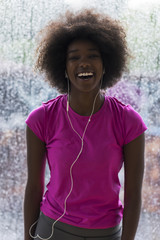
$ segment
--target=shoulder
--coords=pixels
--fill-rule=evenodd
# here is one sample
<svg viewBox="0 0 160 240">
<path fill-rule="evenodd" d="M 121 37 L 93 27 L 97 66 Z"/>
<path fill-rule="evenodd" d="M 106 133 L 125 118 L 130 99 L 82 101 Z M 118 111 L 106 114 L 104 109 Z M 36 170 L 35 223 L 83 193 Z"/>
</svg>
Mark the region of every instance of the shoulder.
<svg viewBox="0 0 160 240">
<path fill-rule="evenodd" d="M 107 100 L 107 104 L 111 113 L 115 115 L 120 115 L 122 117 L 124 110 L 125 109 L 127 105 L 126 105 L 117 99 L 117 98 L 109 96 L 106 96 Z"/>
<path fill-rule="evenodd" d="M 33 109 L 29 115 L 31 118 L 31 116 L 35 118 L 39 118 L 39 117 L 43 118 L 43 114 L 44 115 L 47 113 L 51 112 L 52 110 L 56 110 L 54 109 L 58 107 L 59 109 L 63 103 L 63 101 L 65 97 L 65 95 L 60 95 L 55 98 L 50 100 L 49 100 L 46 102 L 42 102 L 42 105 L 35 109 Z"/>
<path fill-rule="evenodd" d="M 32 118 L 34 120 L 38 120 L 38 119 L 42 121 L 45 120 L 46 116 L 47 116 L 55 112 L 55 114 L 61 109 L 64 104 L 65 95 L 60 95 L 55 98 L 47 101 L 48 102 L 43 102 L 41 106 L 37 108 L 32 110 L 28 117 L 28 118 Z"/>
<path fill-rule="evenodd" d="M 120 101 L 116 98 L 115 97 L 107 96 L 108 104 L 110 108 L 113 112 L 122 114 L 122 117 L 125 117 L 126 115 L 132 117 L 140 117 L 140 116 L 134 109 L 130 104 L 125 104 Z"/>
<path fill-rule="evenodd" d="M 113 121 L 117 122 L 116 123 L 116 126 L 121 126 L 123 139 L 124 139 L 124 144 L 126 144 L 128 143 L 137 137 L 144 132 L 147 128 L 142 118 L 138 112 L 134 110 L 132 106 L 128 104 L 126 105 L 118 100 L 114 97 L 107 97 L 108 99 L 108 103 L 111 115 L 113 116 Z M 120 127 L 119 130 L 120 132 Z"/>
<path fill-rule="evenodd" d="M 51 123 L 52 125 L 54 119 L 56 118 L 58 110 L 59 111 L 61 111 L 65 95 L 61 95 L 53 99 L 52 99 L 44 103 L 39 107 L 35 109 L 30 113 L 25 122 L 28 126 L 42 141 L 46 141 L 47 137 L 46 139 L 47 133 L 46 134 L 47 129 L 47 126 Z"/>
<path fill-rule="evenodd" d="M 120 101 L 116 98 L 111 96 L 106 96 L 109 103 L 109 104 L 117 106 L 127 106 L 125 104 Z"/>
<path fill-rule="evenodd" d="M 59 109 L 60 108 L 64 105 L 65 97 L 66 99 L 66 94 L 62 95 L 60 95 L 55 98 L 50 100 L 46 102 L 43 102 L 42 104 L 45 110 L 45 111 L 49 112 L 56 109 L 57 108 Z"/>
</svg>

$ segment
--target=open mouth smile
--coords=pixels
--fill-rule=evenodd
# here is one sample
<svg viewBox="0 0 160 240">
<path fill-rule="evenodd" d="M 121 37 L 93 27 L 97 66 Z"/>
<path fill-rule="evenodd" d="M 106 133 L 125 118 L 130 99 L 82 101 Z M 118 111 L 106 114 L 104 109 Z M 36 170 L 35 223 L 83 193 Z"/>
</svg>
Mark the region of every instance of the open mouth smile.
<svg viewBox="0 0 160 240">
<path fill-rule="evenodd" d="M 78 72 L 77 77 L 83 80 L 87 80 L 93 77 L 95 75 L 91 72 L 82 72 L 84 73 L 79 73 Z"/>
</svg>

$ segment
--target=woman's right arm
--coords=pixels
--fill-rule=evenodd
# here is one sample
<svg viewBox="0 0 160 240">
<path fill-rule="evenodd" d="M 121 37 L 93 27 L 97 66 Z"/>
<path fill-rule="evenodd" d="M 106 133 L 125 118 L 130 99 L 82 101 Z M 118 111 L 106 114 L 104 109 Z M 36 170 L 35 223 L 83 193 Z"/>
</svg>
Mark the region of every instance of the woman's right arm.
<svg viewBox="0 0 160 240">
<path fill-rule="evenodd" d="M 45 183 L 45 177 L 46 155 L 46 150 L 45 143 L 40 140 L 32 131 L 27 125 L 26 131 L 27 149 L 27 159 L 28 173 L 28 177 L 25 191 L 24 206 L 24 240 L 29 240 L 33 239 L 29 236 L 29 229 L 32 224 L 38 219 L 40 211 L 40 203 L 42 199 L 44 191 Z M 35 229 L 33 226 L 32 235 L 34 235 L 34 231 Z"/>
</svg>

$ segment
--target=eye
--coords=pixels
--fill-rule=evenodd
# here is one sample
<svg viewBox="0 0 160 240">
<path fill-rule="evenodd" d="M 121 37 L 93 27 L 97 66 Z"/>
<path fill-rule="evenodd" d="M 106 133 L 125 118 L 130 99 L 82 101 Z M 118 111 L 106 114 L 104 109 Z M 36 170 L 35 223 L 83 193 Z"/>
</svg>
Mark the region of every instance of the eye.
<svg viewBox="0 0 160 240">
<path fill-rule="evenodd" d="M 90 58 L 97 58 L 101 57 L 97 54 L 93 54 L 88 57 Z"/>
<path fill-rule="evenodd" d="M 68 57 L 68 60 L 78 60 L 79 58 L 79 56 L 72 56 Z"/>
</svg>

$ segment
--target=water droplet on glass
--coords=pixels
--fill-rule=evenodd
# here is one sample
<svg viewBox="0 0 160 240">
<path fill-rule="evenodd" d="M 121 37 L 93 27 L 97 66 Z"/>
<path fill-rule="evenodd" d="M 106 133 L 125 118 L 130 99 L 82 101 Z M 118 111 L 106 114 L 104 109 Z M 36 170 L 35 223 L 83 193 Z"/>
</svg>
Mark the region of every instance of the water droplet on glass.
<svg viewBox="0 0 160 240">
<path fill-rule="evenodd" d="M 41 105 L 41 102 L 56 97 L 58 93 L 55 89 L 51 89 L 43 80 L 45 76 L 34 75 L 32 69 L 34 59 L 33 55 L 35 47 L 35 37 L 37 32 L 52 19 L 56 19 L 58 15 L 63 13 L 68 9 L 73 11 L 77 10 L 77 6 L 74 1 L 68 0 L 60 0 L 55 2 L 48 0 L 28 0 L 14 1 L 16 0 L 0 0 L 0 61 L 1 65 L 0 70 L 0 106 L 1 110 L 0 119 L 0 187 L 1 191 L 0 198 L 0 239 L 6 240 L 10 239 L 15 240 L 21 240 L 23 235 L 23 205 L 24 191 L 26 180 L 26 156 L 25 133 L 25 119 L 31 110 Z M 94 7 L 103 13 L 104 12 L 117 19 L 120 19 L 127 29 L 127 41 L 132 52 L 133 58 L 130 63 L 130 73 L 123 76 L 122 81 L 118 83 L 111 89 L 107 90 L 107 94 L 114 96 L 126 104 L 130 104 L 140 113 L 148 127 L 146 134 L 146 156 L 144 180 L 142 195 L 143 196 L 142 211 L 137 234 L 135 240 L 156 240 L 160 239 L 160 141 L 160 13 L 160 1 L 152 0 L 152 5 L 147 2 L 134 0 L 95 0 L 83 1 L 79 1 L 78 7 Z M 119 175 L 122 183 L 122 190 L 120 196 L 123 202 L 123 168 Z M 47 167 L 46 174 L 46 183 L 49 179 L 49 171 Z"/>
</svg>

